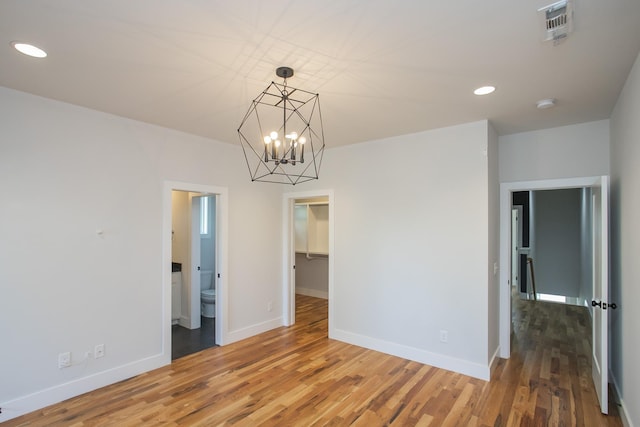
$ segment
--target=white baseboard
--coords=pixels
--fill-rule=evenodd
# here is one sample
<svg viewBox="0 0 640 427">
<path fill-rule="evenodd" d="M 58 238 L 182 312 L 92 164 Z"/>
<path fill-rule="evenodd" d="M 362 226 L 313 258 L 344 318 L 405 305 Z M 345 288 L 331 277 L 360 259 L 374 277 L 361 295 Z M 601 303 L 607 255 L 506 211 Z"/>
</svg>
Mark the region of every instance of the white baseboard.
<svg viewBox="0 0 640 427">
<path fill-rule="evenodd" d="M 227 335 L 227 340 L 225 340 L 225 345 L 248 338 L 261 333 L 280 327 L 284 325 L 282 316 L 274 319 L 270 320 L 244 328 L 234 331 L 230 331 Z"/>
<path fill-rule="evenodd" d="M 189 329 L 191 329 L 191 322 L 190 318 L 185 316 L 181 316 L 178 320 L 178 324 L 183 327 Z"/>
<path fill-rule="evenodd" d="M 100 372 L 65 383 L 58 385 L 24 396 L 8 401 L 0 403 L 2 410 L 0 417 L 0 423 L 76 396 L 135 376 L 166 365 L 171 363 L 170 355 L 159 354 L 141 360 Z"/>
<path fill-rule="evenodd" d="M 614 394 L 614 398 L 613 400 L 619 404 L 618 409 L 621 419 L 622 423 L 624 427 L 635 427 L 630 418 L 627 409 L 627 407 L 624 401 L 621 397 L 621 393 L 616 380 L 613 374 L 610 369 L 609 373 L 609 377 L 611 381 L 612 387 Z"/>
<path fill-rule="evenodd" d="M 298 294 L 308 296 L 325 299 L 328 299 L 328 292 L 312 289 L 306 288 L 296 287 L 295 292 Z"/>
<path fill-rule="evenodd" d="M 434 353 L 420 349 L 356 334 L 342 330 L 334 330 L 330 334 L 330 338 L 395 356 L 415 361 L 477 378 L 482 380 L 489 381 L 490 377 L 490 366 L 484 365 L 455 358 L 440 354 Z"/>
<path fill-rule="evenodd" d="M 167 355 L 160 354 L 101 372 L 58 385 L 18 398 L 4 402 L 0 402 L 1 413 L 0 414 L 0 423 L 82 394 L 135 376 L 172 363 L 170 351 Z M 283 326 L 283 320 L 281 316 L 280 317 L 228 333 L 225 345 L 237 341 Z M 179 320 L 182 323 L 184 317 Z"/>
</svg>

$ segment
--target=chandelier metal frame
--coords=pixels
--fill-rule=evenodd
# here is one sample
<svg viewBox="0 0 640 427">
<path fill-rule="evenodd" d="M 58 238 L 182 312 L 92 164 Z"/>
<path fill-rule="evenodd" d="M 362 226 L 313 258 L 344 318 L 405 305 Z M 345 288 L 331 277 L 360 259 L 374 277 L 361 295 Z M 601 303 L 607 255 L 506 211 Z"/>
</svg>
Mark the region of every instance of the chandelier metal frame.
<svg viewBox="0 0 640 427">
<path fill-rule="evenodd" d="M 312 180 L 318 179 L 325 146 L 323 126 L 319 100 L 319 94 L 288 86 L 287 79 L 295 74 L 290 67 L 279 67 L 276 71 L 276 75 L 284 79 L 282 84 L 272 82 L 253 100 L 238 129 L 239 138 L 252 181 L 258 181 L 294 185 Z"/>
</svg>

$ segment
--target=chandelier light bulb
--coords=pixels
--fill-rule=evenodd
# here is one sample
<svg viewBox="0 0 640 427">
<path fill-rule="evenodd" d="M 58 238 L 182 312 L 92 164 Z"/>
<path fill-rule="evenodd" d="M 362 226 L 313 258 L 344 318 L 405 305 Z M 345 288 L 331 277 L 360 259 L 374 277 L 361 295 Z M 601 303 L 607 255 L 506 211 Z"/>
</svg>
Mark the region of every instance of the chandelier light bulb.
<svg viewBox="0 0 640 427">
<path fill-rule="evenodd" d="M 264 143 L 266 144 L 270 144 L 272 142 L 272 138 L 271 140 L 270 136 L 265 136 L 264 139 Z"/>
<path fill-rule="evenodd" d="M 305 144 L 306 140 L 307 139 L 303 136 L 299 138 L 298 141 L 301 144 Z"/>
<path fill-rule="evenodd" d="M 280 140 L 275 140 L 275 145 L 276 147 L 280 147 L 281 143 Z"/>
<path fill-rule="evenodd" d="M 276 140 L 278 137 L 278 133 L 276 131 L 272 131 L 270 134 L 270 138 L 273 140 Z"/>
</svg>

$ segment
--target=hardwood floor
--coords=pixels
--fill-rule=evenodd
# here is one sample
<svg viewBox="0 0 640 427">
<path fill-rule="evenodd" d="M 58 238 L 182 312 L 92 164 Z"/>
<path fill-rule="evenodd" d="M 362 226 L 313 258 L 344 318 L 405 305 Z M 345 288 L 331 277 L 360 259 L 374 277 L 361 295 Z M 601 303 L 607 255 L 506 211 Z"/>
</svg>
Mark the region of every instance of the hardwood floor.
<svg viewBox="0 0 640 427">
<path fill-rule="evenodd" d="M 236 426 L 385 426 L 561 426 L 620 426 L 615 404 L 609 405 L 613 415 L 604 416 L 600 414 L 590 375 L 589 319 L 584 308 L 535 301 L 518 301 L 514 317 L 513 353 L 510 360 L 500 360 L 490 383 L 480 380 L 332 340 L 327 339 L 327 301 L 317 298 L 297 296 L 297 323 L 293 327 L 277 329 L 231 345 L 213 348 L 176 360 L 171 365 L 66 401 L 7 422 L 7 426 L 136 426 L 144 425 L 197 426 L 231 425 Z"/>
</svg>

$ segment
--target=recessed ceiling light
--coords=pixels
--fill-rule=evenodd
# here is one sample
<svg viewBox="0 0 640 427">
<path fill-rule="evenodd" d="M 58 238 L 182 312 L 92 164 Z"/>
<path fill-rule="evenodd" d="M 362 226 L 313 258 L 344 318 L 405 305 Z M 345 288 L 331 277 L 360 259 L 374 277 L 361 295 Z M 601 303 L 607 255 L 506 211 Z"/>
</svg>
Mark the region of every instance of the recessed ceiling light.
<svg viewBox="0 0 640 427">
<path fill-rule="evenodd" d="M 11 44 L 15 49 L 24 54 L 32 57 L 41 58 L 45 58 L 48 54 L 43 50 L 30 44 L 14 41 L 12 41 Z"/>
<path fill-rule="evenodd" d="M 474 94 L 477 95 L 486 95 L 491 93 L 495 91 L 497 89 L 493 86 L 482 86 L 484 87 L 480 87 L 474 90 Z"/>
</svg>

